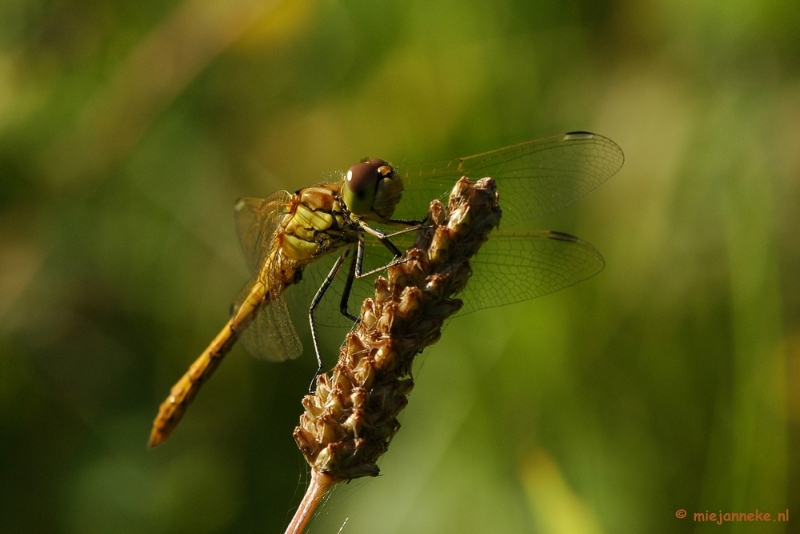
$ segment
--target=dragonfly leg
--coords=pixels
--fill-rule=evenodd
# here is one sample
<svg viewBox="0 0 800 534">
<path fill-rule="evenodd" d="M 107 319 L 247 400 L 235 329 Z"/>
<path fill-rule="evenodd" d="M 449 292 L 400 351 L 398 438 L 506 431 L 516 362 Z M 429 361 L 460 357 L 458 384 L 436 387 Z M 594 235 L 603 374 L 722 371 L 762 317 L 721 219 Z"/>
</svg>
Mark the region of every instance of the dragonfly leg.
<svg viewBox="0 0 800 534">
<path fill-rule="evenodd" d="M 356 268 L 361 258 L 363 260 L 364 246 L 364 242 L 363 235 L 359 235 L 359 240 L 357 246 L 357 253 L 351 260 L 340 303 L 340 313 L 355 322 L 358 322 L 359 318 L 349 313 L 348 308 L 349 299 L 355 277 Z"/>
<path fill-rule="evenodd" d="M 385 223 L 394 225 L 414 227 L 419 227 L 424 226 L 424 221 L 420 220 L 402 219 L 390 219 Z"/>
<path fill-rule="evenodd" d="M 313 298 L 309 308 L 309 319 L 313 343 L 318 364 L 318 369 L 310 386 L 310 391 L 313 391 L 314 379 L 321 373 L 323 366 L 317 336 L 316 325 L 314 317 L 314 313 L 326 292 L 329 288 L 340 268 L 350 252 L 349 247 L 336 261 L 328 274 Z"/>
<path fill-rule="evenodd" d="M 417 231 L 422 229 L 431 228 L 431 225 L 427 225 L 423 223 L 420 223 L 413 225 L 398 231 L 387 234 L 384 236 L 389 239 L 393 238 L 393 237 L 408 233 Z"/>
<path fill-rule="evenodd" d="M 402 253 L 390 239 L 390 237 L 420 229 L 422 227 L 412 227 L 387 235 L 371 227 L 365 223 L 361 222 L 361 228 L 367 233 L 379 240 L 394 256 L 392 260 L 387 264 L 367 272 L 362 272 L 363 260 L 363 253 L 364 249 L 363 238 L 359 240 L 359 245 L 357 251 L 357 258 L 355 264 L 355 278 L 360 279 L 384 270 L 405 260 L 397 261 L 401 258 Z"/>
</svg>

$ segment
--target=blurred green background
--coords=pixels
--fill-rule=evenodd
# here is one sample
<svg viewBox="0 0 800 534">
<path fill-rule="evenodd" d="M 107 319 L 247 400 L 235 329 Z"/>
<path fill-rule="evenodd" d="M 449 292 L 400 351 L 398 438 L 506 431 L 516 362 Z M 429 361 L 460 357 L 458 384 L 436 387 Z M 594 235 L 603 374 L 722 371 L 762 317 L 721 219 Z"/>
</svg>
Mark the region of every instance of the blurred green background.
<svg viewBox="0 0 800 534">
<path fill-rule="evenodd" d="M 280 365 L 254 360 L 237 347 L 202 392 L 172 439 L 154 451 L 145 447 L 157 404 L 227 319 L 228 306 L 248 276 L 231 221 L 234 199 L 298 189 L 369 154 L 397 162 L 450 158 L 570 130 L 592 130 L 614 139 L 626 153 L 626 165 L 605 186 L 539 226 L 575 233 L 594 244 L 607 258 L 604 273 L 550 297 L 456 319 L 416 366 L 417 385 L 379 476 L 337 488 L 310 531 L 368 533 L 622 533 L 707 531 L 690 518 L 695 511 L 790 511 L 793 522 L 721 527 L 724 532 L 796 532 L 799 519 L 800 320 L 800 4 L 795 0 L 736 2 L 641 0 L 444 1 L 166 1 L 0 0 L 0 532 L 151 533 L 282 532 L 304 491 L 308 470 L 291 437 L 315 363 L 310 355 Z M 334 339 L 327 347 L 331 365 L 337 349 Z"/>
</svg>

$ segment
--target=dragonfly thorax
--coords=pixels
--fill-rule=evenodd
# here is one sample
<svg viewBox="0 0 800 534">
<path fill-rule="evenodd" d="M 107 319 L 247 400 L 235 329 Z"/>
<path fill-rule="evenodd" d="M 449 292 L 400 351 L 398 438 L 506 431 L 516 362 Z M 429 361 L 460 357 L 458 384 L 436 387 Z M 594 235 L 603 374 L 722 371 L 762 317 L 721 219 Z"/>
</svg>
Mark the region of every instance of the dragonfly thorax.
<svg viewBox="0 0 800 534">
<path fill-rule="evenodd" d="M 391 218 L 395 208 L 401 199 L 403 187 L 402 180 L 389 163 L 377 158 L 369 158 L 351 167 L 346 173 L 342 190 L 343 200 L 348 210 L 353 214 L 368 220 L 383 222 Z"/>
<path fill-rule="evenodd" d="M 305 264 L 318 257 L 357 240 L 357 227 L 350 220 L 342 206 L 338 185 L 322 184 L 316 186 L 302 189 L 293 196 L 288 211 L 275 237 L 282 252 L 288 259 Z"/>
</svg>

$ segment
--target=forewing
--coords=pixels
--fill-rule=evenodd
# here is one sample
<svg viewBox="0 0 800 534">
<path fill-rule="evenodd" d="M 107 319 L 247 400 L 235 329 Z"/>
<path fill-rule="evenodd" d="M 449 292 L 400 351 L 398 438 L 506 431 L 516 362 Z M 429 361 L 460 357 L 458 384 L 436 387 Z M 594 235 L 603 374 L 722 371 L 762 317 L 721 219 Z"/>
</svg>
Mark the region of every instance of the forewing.
<svg viewBox="0 0 800 534">
<path fill-rule="evenodd" d="M 452 160 L 397 168 L 404 181 L 403 199 L 394 214 L 394 218 L 419 219 L 425 216 L 431 199 L 440 198 L 444 205 L 456 179 L 462 176 L 473 178 L 493 177 L 496 181 L 503 211 L 503 226 L 507 227 L 561 209 L 587 194 L 616 173 L 624 162 L 623 151 L 612 141 L 602 136 L 586 132 L 574 132 L 566 134 L 530 141 L 467 157 Z"/>
<path fill-rule="evenodd" d="M 267 257 L 273 242 L 273 236 L 283 218 L 288 212 L 292 195 L 286 191 L 279 191 L 264 199 L 252 198 L 241 198 L 235 203 L 234 210 L 235 223 L 239 242 L 251 274 L 256 274 Z"/>
<path fill-rule="evenodd" d="M 535 298 L 569 287 L 600 272 L 604 266 L 604 261 L 600 253 L 588 243 L 568 234 L 550 231 L 493 231 L 477 255 L 469 262 L 474 272 L 464 291 L 456 296 L 465 303 L 460 314 L 468 313 L 481 309 L 505 305 Z"/>
</svg>

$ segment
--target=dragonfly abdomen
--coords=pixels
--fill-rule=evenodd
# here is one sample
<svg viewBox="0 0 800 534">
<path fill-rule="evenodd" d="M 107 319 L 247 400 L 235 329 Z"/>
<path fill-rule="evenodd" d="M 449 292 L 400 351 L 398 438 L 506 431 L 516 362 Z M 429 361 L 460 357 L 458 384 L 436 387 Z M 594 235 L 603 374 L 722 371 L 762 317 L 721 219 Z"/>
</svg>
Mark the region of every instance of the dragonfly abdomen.
<svg viewBox="0 0 800 534">
<path fill-rule="evenodd" d="M 166 400 L 161 404 L 151 432 L 149 446 L 154 447 L 166 440 L 181 420 L 188 407 L 203 385 L 211 376 L 242 333 L 252 321 L 261 307 L 268 304 L 271 299 L 283 292 L 288 284 L 279 284 L 268 287 L 261 280 L 257 280 L 244 300 L 223 328 L 174 386 Z M 300 268 L 283 270 L 293 281 L 299 274 Z"/>
</svg>

